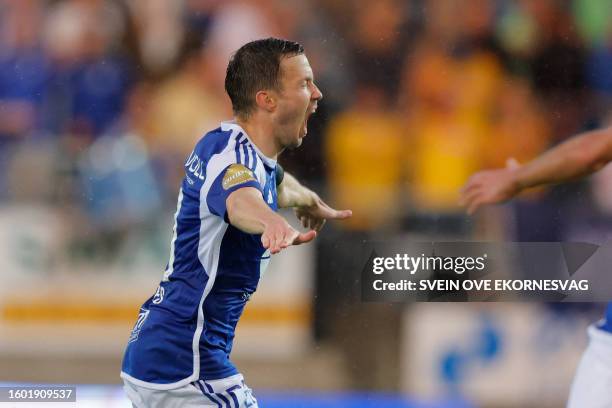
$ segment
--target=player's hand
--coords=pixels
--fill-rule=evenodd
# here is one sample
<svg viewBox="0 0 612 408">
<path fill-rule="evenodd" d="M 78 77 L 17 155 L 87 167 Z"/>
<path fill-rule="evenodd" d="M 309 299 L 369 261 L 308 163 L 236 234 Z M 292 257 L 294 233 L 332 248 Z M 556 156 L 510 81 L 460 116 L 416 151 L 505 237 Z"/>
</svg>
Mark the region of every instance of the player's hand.
<svg viewBox="0 0 612 408">
<path fill-rule="evenodd" d="M 261 237 L 262 244 L 265 248 L 270 250 L 271 254 L 275 254 L 291 245 L 298 245 L 312 241 L 316 236 L 316 231 L 309 231 L 305 233 L 301 233 L 289 225 L 286 220 L 279 216 L 277 216 L 267 222 Z"/>
<path fill-rule="evenodd" d="M 335 210 L 328 205 L 317 195 L 313 192 L 312 199 L 312 204 L 308 206 L 301 206 L 294 209 L 295 214 L 305 228 L 316 231 L 320 231 L 324 225 L 327 219 L 335 219 L 340 220 L 348 218 L 352 216 L 352 210 Z"/>
<path fill-rule="evenodd" d="M 520 192 L 520 187 L 516 181 L 516 171 L 520 166 L 517 161 L 513 159 L 509 159 L 507 163 L 507 167 L 502 169 L 482 171 L 471 176 L 465 185 L 460 191 L 460 204 L 466 207 L 468 214 L 473 214 L 477 209 L 483 205 L 503 202 L 510 199 Z"/>
</svg>

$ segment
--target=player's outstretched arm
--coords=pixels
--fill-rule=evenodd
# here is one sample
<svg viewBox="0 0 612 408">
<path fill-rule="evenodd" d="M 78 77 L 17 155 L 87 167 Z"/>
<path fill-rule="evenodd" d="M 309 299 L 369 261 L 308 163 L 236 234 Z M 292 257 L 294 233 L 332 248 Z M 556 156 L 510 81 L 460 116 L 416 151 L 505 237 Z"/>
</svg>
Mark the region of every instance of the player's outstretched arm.
<svg viewBox="0 0 612 408">
<path fill-rule="evenodd" d="M 322 228 L 327 219 L 345 219 L 352 216 L 351 210 L 335 210 L 325 203 L 316 193 L 300 184 L 293 176 L 285 172 L 283 179 L 278 188 L 278 203 L 281 208 L 293 207 L 297 217 L 305 228 L 307 228 L 318 231 Z"/>
<path fill-rule="evenodd" d="M 264 201 L 260 191 L 253 187 L 245 187 L 232 192 L 228 197 L 226 201 L 227 213 L 230 224 L 243 231 L 252 234 L 262 234 L 261 240 L 264 247 L 274 254 L 291 245 L 297 245 L 311 241 L 316 237 L 316 231 L 309 231 L 305 233 L 301 233 L 290 226 L 284 218 L 272 211 Z"/>
<path fill-rule="evenodd" d="M 604 129 L 580 134 L 553 148 L 527 164 L 522 166 L 511 159 L 507 168 L 479 172 L 473 175 L 462 189 L 460 203 L 467 207 L 468 213 L 473 214 L 481 205 L 503 202 L 513 197 L 524 189 L 540 185 L 559 183 L 581 177 L 596 171 L 612 160 L 612 128 Z"/>
</svg>

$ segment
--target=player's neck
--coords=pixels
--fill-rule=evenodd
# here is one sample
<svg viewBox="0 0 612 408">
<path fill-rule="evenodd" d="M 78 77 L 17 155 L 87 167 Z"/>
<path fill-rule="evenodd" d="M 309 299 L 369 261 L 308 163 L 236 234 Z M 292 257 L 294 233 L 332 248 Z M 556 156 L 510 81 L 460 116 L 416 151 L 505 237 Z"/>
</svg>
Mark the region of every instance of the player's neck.
<svg viewBox="0 0 612 408">
<path fill-rule="evenodd" d="M 246 121 L 240 118 L 235 118 L 236 123 L 246 132 L 249 138 L 263 154 L 269 158 L 276 160 L 278 155 L 282 149 L 279 149 L 274 140 L 271 127 L 260 121 Z"/>
</svg>

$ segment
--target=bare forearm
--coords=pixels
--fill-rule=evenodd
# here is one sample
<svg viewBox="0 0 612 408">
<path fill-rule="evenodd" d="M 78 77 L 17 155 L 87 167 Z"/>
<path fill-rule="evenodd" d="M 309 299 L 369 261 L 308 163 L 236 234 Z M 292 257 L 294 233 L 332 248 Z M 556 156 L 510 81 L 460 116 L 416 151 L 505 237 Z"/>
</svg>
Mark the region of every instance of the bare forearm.
<svg viewBox="0 0 612 408">
<path fill-rule="evenodd" d="M 293 176 L 285 172 L 283 180 L 278 190 L 278 203 L 280 208 L 297 207 L 308 207 L 314 205 L 317 195 L 313 192 L 299 183 Z"/>
<path fill-rule="evenodd" d="M 230 224 L 244 232 L 251 234 L 260 234 L 264 232 L 266 225 L 281 217 L 271 210 L 264 202 L 259 191 L 251 187 L 238 190 L 230 195 L 227 200 L 227 211 Z"/>
<path fill-rule="evenodd" d="M 612 128 L 600 130 L 581 134 L 557 146 L 531 162 L 517 169 L 515 179 L 518 188 L 522 189 L 545 184 L 554 184 L 570 180 L 593 173 L 609 162 L 612 158 Z"/>
<path fill-rule="evenodd" d="M 288 224 L 286 220 L 271 210 L 264 201 L 260 191 L 251 187 L 245 187 L 237 190 L 231 193 L 226 202 L 229 221 L 233 226 L 247 233 L 254 234 L 261 234 L 261 242 L 264 248 L 269 250 L 271 254 L 275 254 L 292 245 L 297 245 L 312 241 L 316 236 L 316 231 L 310 231 L 302 234 Z"/>
</svg>

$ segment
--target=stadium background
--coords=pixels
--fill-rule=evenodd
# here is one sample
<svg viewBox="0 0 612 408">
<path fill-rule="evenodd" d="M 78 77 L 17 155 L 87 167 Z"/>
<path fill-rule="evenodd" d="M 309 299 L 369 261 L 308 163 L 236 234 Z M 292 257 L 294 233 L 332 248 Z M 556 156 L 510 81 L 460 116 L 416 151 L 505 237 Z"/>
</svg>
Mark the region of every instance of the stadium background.
<svg viewBox="0 0 612 408">
<path fill-rule="evenodd" d="M 199 136 L 232 113 L 222 85 L 229 54 L 247 40 L 275 35 L 303 42 L 324 97 L 301 149 L 283 154 L 281 164 L 337 207 L 353 209 L 351 221 L 328 225 L 315 244 L 289 250 L 275 259 L 239 326 L 234 358 L 264 406 L 525 407 L 562 407 L 581 351 L 586 344 L 585 326 L 600 317 L 604 305 L 500 304 L 362 304 L 355 282 L 362 267 L 335 269 L 333 259 L 351 259 L 363 241 L 396 237 L 415 240 L 465 239 L 539 241 L 586 241 L 605 245 L 612 228 L 612 168 L 579 183 L 534 191 L 505 206 L 489 208 L 468 219 L 457 205 L 457 192 L 472 171 L 502 165 L 509 156 L 523 161 L 583 130 L 607 124 L 612 93 L 612 3 L 605 0 L 471 0 L 359 1 L 337 0 L 288 1 L 152 0 L 1 0 L 0 9 L 0 382 L 90 384 L 80 388 L 81 406 L 124 406 L 118 377 L 121 354 L 141 302 L 153 293 L 166 262 L 182 164 Z"/>
</svg>

